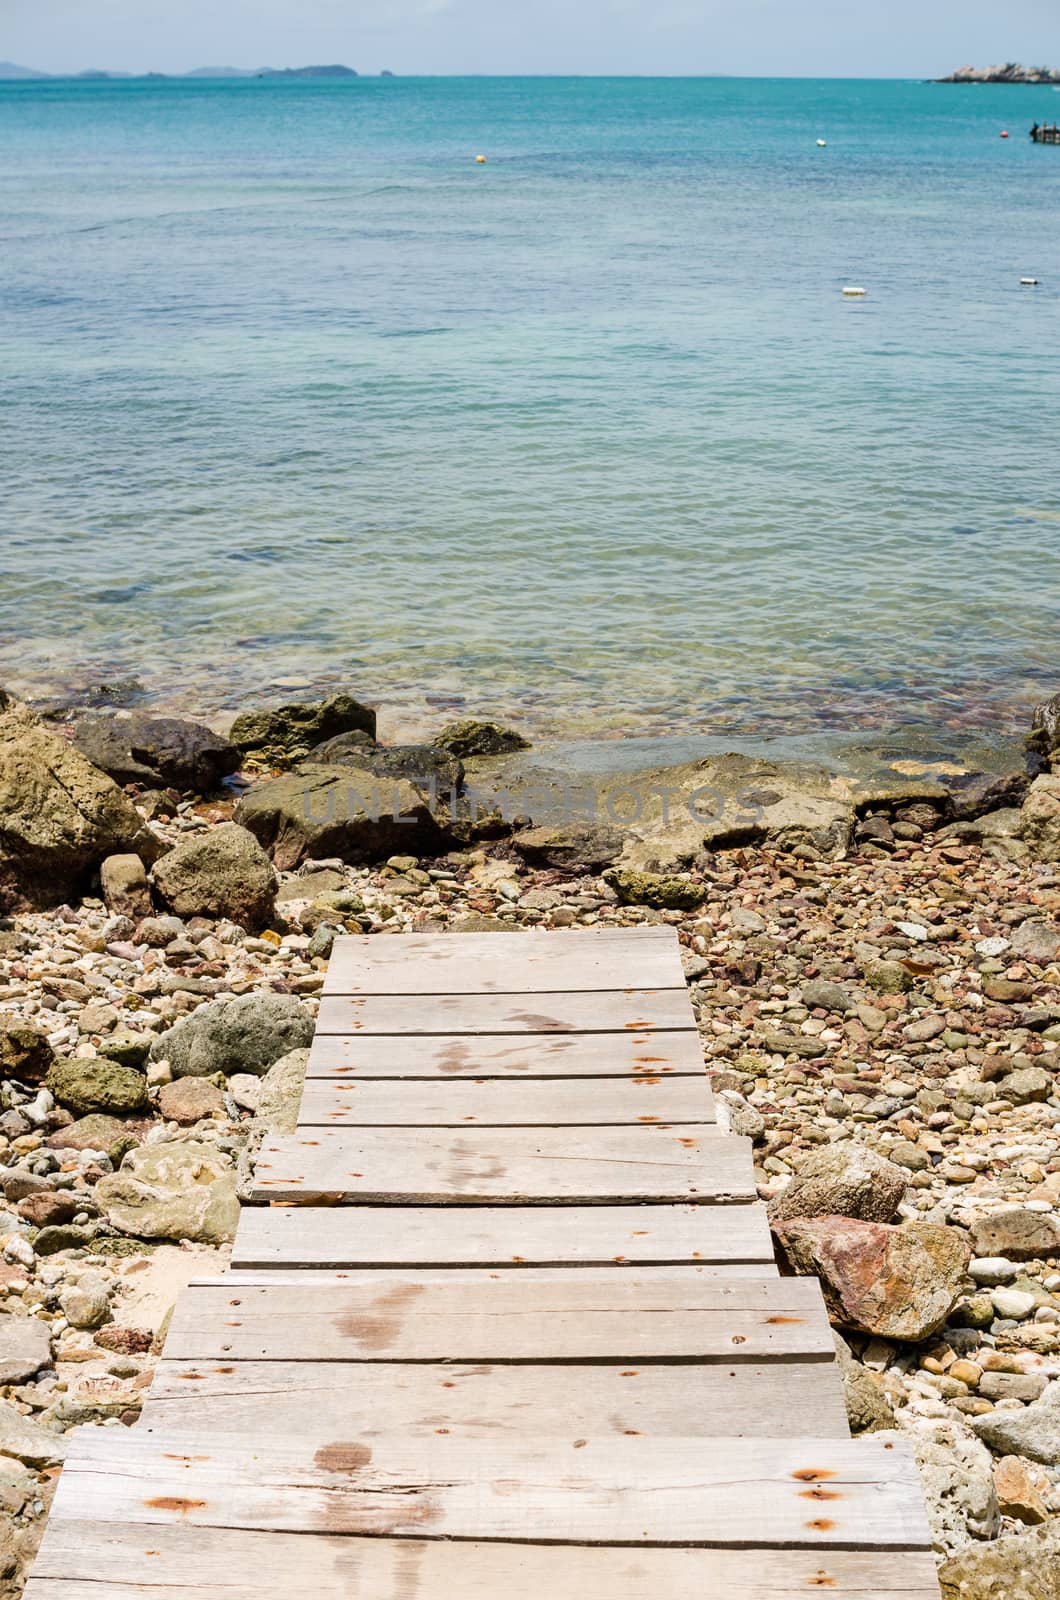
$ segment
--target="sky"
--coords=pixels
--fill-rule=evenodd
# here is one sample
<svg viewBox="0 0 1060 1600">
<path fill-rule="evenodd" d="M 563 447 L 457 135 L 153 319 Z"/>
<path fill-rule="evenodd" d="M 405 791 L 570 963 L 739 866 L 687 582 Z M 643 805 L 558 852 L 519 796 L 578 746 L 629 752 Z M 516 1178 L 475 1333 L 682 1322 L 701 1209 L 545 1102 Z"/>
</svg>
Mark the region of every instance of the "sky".
<svg viewBox="0 0 1060 1600">
<path fill-rule="evenodd" d="M 54 72 L 99 68 L 180 72 L 202 65 L 281 66 L 340 61 L 367 73 L 387 69 L 404 74 L 505 73 L 694 74 L 898 77 L 932 77 L 964 64 L 1009 60 L 1060 66 L 1060 2 L 1054 0 L 781 0 L 0 0 L 0 58 Z"/>
</svg>

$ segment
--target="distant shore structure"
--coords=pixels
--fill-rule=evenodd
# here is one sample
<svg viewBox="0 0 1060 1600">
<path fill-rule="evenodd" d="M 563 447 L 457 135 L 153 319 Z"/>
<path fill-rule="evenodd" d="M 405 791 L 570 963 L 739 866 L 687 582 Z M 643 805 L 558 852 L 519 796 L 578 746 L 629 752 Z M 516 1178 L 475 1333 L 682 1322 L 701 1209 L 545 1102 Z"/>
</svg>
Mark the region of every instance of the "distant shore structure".
<svg viewBox="0 0 1060 1600">
<path fill-rule="evenodd" d="M 1030 131 L 1030 137 L 1035 143 L 1052 144 L 1060 145 L 1060 126 L 1055 124 L 1039 126 L 1035 124 Z"/>
<path fill-rule="evenodd" d="M 1060 69 L 1052 67 L 1029 67 L 1014 62 L 979 68 L 967 65 L 946 76 L 933 81 L 938 83 L 959 84 L 987 84 L 1060 85 Z"/>
</svg>

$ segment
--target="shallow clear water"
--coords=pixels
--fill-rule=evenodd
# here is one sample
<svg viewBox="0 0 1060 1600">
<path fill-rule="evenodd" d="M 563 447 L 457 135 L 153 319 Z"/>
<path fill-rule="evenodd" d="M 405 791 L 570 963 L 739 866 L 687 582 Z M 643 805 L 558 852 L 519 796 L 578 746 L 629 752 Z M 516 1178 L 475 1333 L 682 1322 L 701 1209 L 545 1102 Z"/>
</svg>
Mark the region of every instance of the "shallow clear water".
<svg viewBox="0 0 1060 1600">
<path fill-rule="evenodd" d="M 743 80 L 399 80 L 326 83 L 0 84 L 0 528 L 0 682 L 35 693 L 132 674 L 156 701 L 212 712 L 271 695 L 341 684 L 380 704 L 389 733 L 435 720 L 451 707 L 501 712 L 553 733 L 808 730 L 921 718 L 1010 727 L 1055 679 L 1060 539 L 1060 148 L 1032 147 L 1029 123 L 1060 118 L 1060 95 L 1048 89 Z M 865 301 L 843 300 L 849 283 L 868 287 Z"/>
</svg>

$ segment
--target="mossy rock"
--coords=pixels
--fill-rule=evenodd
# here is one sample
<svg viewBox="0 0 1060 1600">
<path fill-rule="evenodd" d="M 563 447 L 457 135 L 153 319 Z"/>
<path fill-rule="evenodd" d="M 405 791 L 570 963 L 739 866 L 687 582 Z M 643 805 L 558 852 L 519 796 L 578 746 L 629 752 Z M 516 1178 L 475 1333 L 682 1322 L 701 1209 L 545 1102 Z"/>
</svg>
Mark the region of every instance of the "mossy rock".
<svg viewBox="0 0 1060 1600">
<path fill-rule="evenodd" d="M 149 1108 L 149 1100 L 146 1077 L 134 1068 L 102 1057 L 72 1058 L 54 1063 L 47 1076 L 46 1085 L 60 1105 L 80 1115 L 102 1111 L 114 1115 L 128 1115 Z"/>
<path fill-rule="evenodd" d="M 699 906 L 706 897 L 707 892 L 704 886 L 694 884 L 686 877 L 676 874 L 656 874 L 620 868 L 613 868 L 604 873 L 604 880 L 615 892 L 622 903 L 671 910 L 692 910 Z"/>
<path fill-rule="evenodd" d="M 340 693 L 321 702 L 288 704 L 274 709 L 244 713 L 235 719 L 230 732 L 230 740 L 242 752 L 264 763 L 284 767 L 308 755 L 313 748 L 342 734 L 360 731 L 375 739 L 376 713 L 348 695 Z"/>
<path fill-rule="evenodd" d="M 459 759 L 475 756 L 491 756 L 529 749 L 531 744 L 518 732 L 491 721 L 472 719 L 466 719 L 447 724 L 432 742 Z"/>
</svg>

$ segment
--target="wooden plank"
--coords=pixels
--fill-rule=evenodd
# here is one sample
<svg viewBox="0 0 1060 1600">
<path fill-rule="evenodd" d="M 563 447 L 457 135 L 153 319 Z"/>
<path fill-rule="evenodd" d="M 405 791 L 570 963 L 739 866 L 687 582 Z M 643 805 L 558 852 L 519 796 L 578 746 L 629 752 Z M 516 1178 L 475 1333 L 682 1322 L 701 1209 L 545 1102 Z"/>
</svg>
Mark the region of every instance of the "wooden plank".
<svg viewBox="0 0 1060 1600">
<path fill-rule="evenodd" d="M 931 1540 L 911 1449 L 905 1441 L 656 1437 L 465 1439 L 439 1435 L 377 1439 L 368 1444 L 337 1435 L 323 1446 L 271 1429 L 250 1443 L 194 1427 L 166 1432 L 82 1428 L 73 1436 L 60 1487 L 64 1514 L 81 1520 L 426 1538 L 696 1545 L 735 1548 L 927 1550 Z"/>
<path fill-rule="evenodd" d="M 928 1553 L 767 1550 L 743 1551 L 700 1549 L 519 1544 L 349 1537 L 204 1528 L 175 1522 L 167 1526 L 81 1520 L 66 1513 L 63 1487 L 24 1600 L 290 1600 L 309 1593 L 317 1600 L 543 1600 L 752 1600 L 803 1600 L 821 1590 L 832 1600 L 940 1600 L 933 1559 Z"/>
<path fill-rule="evenodd" d="M 650 989 L 684 986 L 677 933 L 673 928 L 595 929 L 479 934 L 427 934 L 346 936 L 335 939 L 323 990 L 326 995 L 346 994 L 403 995 L 569 992 L 623 989 L 628 986 Z"/>
<path fill-rule="evenodd" d="M 311 1267 L 516 1266 L 527 1264 L 562 1267 L 695 1262 L 722 1264 L 774 1261 L 772 1244 L 764 1205 L 730 1207 L 653 1205 L 572 1207 L 362 1207 L 352 1214 L 344 1208 L 243 1208 L 232 1255 L 233 1268 Z"/>
<path fill-rule="evenodd" d="M 704 1058 L 698 1035 L 687 1029 L 679 1030 L 600 1034 L 525 1034 L 365 1036 L 317 1033 L 310 1051 L 307 1077 L 415 1078 L 508 1077 L 538 1078 L 689 1074 L 703 1079 Z"/>
<path fill-rule="evenodd" d="M 323 1034 L 402 1035 L 601 1033 L 619 1032 L 642 1033 L 660 1029 L 696 1029 L 687 989 L 623 989 L 590 993 L 478 994 L 455 994 L 420 996 L 326 996 L 321 1001 L 316 1031 Z"/>
<path fill-rule="evenodd" d="M 517 1362 L 659 1360 L 738 1362 L 796 1359 L 834 1361 L 834 1345 L 818 1284 L 813 1279 L 741 1278 L 730 1281 L 645 1277 L 633 1272 L 602 1272 L 596 1282 L 571 1281 L 561 1272 L 546 1278 L 528 1271 L 485 1277 L 474 1289 L 447 1279 L 445 1273 L 409 1273 L 404 1280 L 377 1287 L 371 1276 L 347 1283 L 279 1283 L 189 1287 L 177 1301 L 164 1352 L 167 1359 L 180 1361 L 279 1360 Z"/>
<path fill-rule="evenodd" d="M 849 1431 L 838 1370 L 828 1363 L 793 1361 L 773 1364 L 533 1365 L 294 1362 L 258 1361 L 189 1363 L 166 1359 L 157 1367 L 139 1426 L 144 1429 L 198 1426 L 235 1438 L 258 1439 L 265 1418 L 270 1431 L 310 1434 L 322 1444 L 338 1436 L 362 1439 L 381 1435 L 447 1432 L 468 1437 L 526 1433 L 563 1437 L 634 1433 L 701 1436 L 799 1436 L 810 1418 L 816 1435 L 847 1439 Z"/>
<path fill-rule="evenodd" d="M 708 1123 L 715 1121 L 710 1085 L 704 1072 L 699 1078 L 645 1075 L 627 1078 L 510 1080 L 506 1079 L 413 1080 L 312 1080 L 307 1083 L 298 1113 L 299 1127 L 321 1126 L 462 1127 L 467 1125 L 528 1127 Z"/>
<path fill-rule="evenodd" d="M 700 1128 L 618 1127 L 605 1131 L 572 1129 L 360 1130 L 320 1128 L 268 1141 L 262 1147 L 255 1172 L 254 1199 L 315 1203 L 554 1203 L 577 1204 L 680 1200 L 717 1203 L 754 1200 L 756 1193 L 750 1143 L 706 1125 Z"/>
</svg>

